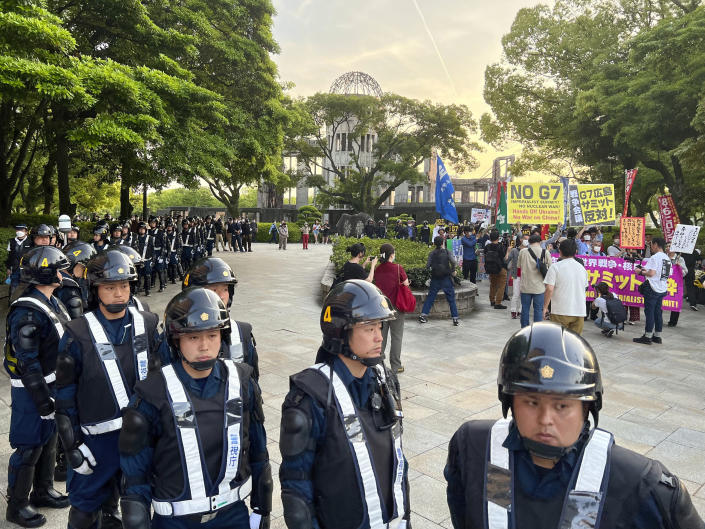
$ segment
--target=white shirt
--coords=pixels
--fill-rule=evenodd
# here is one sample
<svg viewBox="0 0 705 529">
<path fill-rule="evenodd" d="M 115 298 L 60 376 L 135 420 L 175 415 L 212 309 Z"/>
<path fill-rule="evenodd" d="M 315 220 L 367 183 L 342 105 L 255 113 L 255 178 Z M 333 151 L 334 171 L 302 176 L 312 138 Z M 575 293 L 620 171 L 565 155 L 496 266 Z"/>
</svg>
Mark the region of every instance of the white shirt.
<svg viewBox="0 0 705 529">
<path fill-rule="evenodd" d="M 579 316 L 584 317 L 586 313 L 586 303 L 585 290 L 588 286 L 588 277 L 585 268 L 574 259 L 568 258 L 557 262 L 550 267 L 543 284 L 555 286 L 551 300 L 551 312 L 557 315 L 568 316 Z"/>
<path fill-rule="evenodd" d="M 610 245 L 607 249 L 607 255 L 610 256 L 615 257 L 620 255 L 621 251 L 619 247 L 612 245 Z"/>
<path fill-rule="evenodd" d="M 671 261 L 667 255 L 664 252 L 661 251 L 651 256 L 643 268 L 645 270 L 652 270 L 656 271 L 656 274 L 647 278 L 653 290 L 658 293 L 663 293 L 667 291 L 667 281 L 670 274 L 671 266 Z"/>
<path fill-rule="evenodd" d="M 614 323 L 608 318 L 606 299 L 602 297 L 597 297 L 593 302 L 595 307 L 599 309 L 598 320 L 599 321 L 603 318 L 610 323 Z"/>
</svg>

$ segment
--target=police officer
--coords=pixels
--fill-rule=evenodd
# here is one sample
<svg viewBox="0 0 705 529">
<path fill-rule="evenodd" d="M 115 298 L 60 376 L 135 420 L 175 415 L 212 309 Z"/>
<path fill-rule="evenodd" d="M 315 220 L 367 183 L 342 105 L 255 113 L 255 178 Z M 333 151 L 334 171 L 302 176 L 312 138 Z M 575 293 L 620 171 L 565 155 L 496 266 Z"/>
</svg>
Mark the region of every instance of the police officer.
<svg viewBox="0 0 705 529">
<path fill-rule="evenodd" d="M 121 252 L 127 256 L 134 265 L 139 278 L 140 276 L 140 269 L 144 266 L 144 262 L 141 257 L 134 248 L 123 244 L 118 246 L 110 246 L 108 250 L 116 250 Z M 147 303 L 139 299 L 136 295 L 136 282 L 130 282 L 130 288 L 131 292 L 130 299 L 127 305 L 133 307 L 140 311 L 152 312 Z"/>
<path fill-rule="evenodd" d="M 180 264 L 181 246 L 181 239 L 176 232 L 173 222 L 169 219 L 166 224 L 165 245 L 165 257 L 168 275 L 168 278 L 172 284 L 175 284 L 177 275 L 179 280 L 183 280 L 184 275 Z"/>
<path fill-rule="evenodd" d="M 120 245 L 125 243 L 122 237 L 122 224 L 115 222 L 110 227 L 110 235 L 109 244 L 114 245 Z"/>
<path fill-rule="evenodd" d="M 212 253 L 215 242 L 216 228 L 212 220 L 212 218 L 209 214 L 205 219 L 204 231 L 205 247 L 208 257 L 212 256 Z"/>
<path fill-rule="evenodd" d="M 596 428 L 602 403 L 603 391 L 599 366 L 593 349 L 582 337 L 554 323 L 540 322 L 516 332 L 506 344 L 500 360 L 498 379 L 499 395 L 505 419 L 497 421 L 470 421 L 461 426 L 450 442 L 448 459 L 444 474 L 448 482 L 447 493 L 454 528 L 500 528 L 545 529 L 578 527 L 611 529 L 621 527 L 702 529 L 703 525 L 683 484 L 660 463 L 616 445 L 610 432 Z M 595 427 L 591 428 L 589 414 L 594 418 Z M 509 408 L 513 418 L 506 419 Z"/>
<path fill-rule="evenodd" d="M 164 232 L 158 224 L 158 217 L 151 216 L 149 221 L 150 227 L 147 233 L 152 236 L 153 246 L 153 257 L 151 273 L 151 287 L 154 288 L 156 281 L 158 276 L 160 286 L 159 292 L 164 291 L 166 287 L 165 270 L 166 270 L 165 255 L 165 249 Z"/>
<path fill-rule="evenodd" d="M 180 528 L 229 529 L 268 528 L 273 483 L 267 450 L 260 390 L 249 366 L 220 358 L 221 341 L 229 339 L 229 319 L 224 305 L 215 293 L 203 288 L 189 288 L 176 295 L 167 306 L 165 313 L 165 333 L 176 359 L 174 363 L 151 373 L 146 381 L 138 382 L 130 405 L 123 413 L 123 424 L 119 447 L 125 486 L 121 502 L 124 529 L 146 529 L 150 527 L 149 507 L 150 501 L 154 511 L 151 528 Z M 249 494 L 253 512 L 250 516 L 244 501 Z"/>
<path fill-rule="evenodd" d="M 382 362 L 382 322 L 396 318 L 387 298 L 374 285 L 362 280 L 349 280 L 336 285 L 325 299 L 320 319 L 323 341 L 316 359 L 318 364 L 290 377 L 291 388 L 282 407 L 280 446 L 282 457 L 280 476 L 285 521 L 289 529 L 341 529 L 389 527 L 407 527 L 410 514 L 406 460 L 402 448 L 402 414 L 398 392 Z"/>
<path fill-rule="evenodd" d="M 69 243 L 62 251 L 67 258 L 70 264 L 69 268 L 62 272 L 62 285 L 55 293 L 56 297 L 60 299 L 67 309 L 72 319 L 76 319 L 82 316 L 88 301 L 88 289 L 84 276 L 85 266 L 96 254 L 95 248 L 90 244 L 80 241 Z"/>
<path fill-rule="evenodd" d="M 234 291 L 237 280 L 231 267 L 222 259 L 215 257 L 206 257 L 197 261 L 187 273 L 182 284 L 183 289 L 193 286 L 200 286 L 213 291 L 219 296 L 229 312 L 233 301 Z M 230 339 L 223 342 L 223 356 L 238 362 L 244 362 L 252 367 L 254 380 L 259 381 L 258 356 L 256 346 L 256 342 L 252 333 L 252 325 L 246 322 L 236 321 L 230 316 Z"/>
<path fill-rule="evenodd" d="M 135 240 L 133 248 L 138 252 L 143 261 L 143 265 L 139 270 L 139 277 L 137 285 L 137 290 L 139 290 L 141 280 L 143 283 L 145 296 L 149 296 L 151 285 L 152 267 L 152 263 L 154 255 L 154 245 L 152 236 L 147 233 L 147 224 L 141 221 L 138 226 L 138 235 Z"/>
<path fill-rule="evenodd" d="M 53 489 L 53 479 L 57 438 L 54 420 L 54 404 L 53 393 L 58 345 L 69 317 L 65 308 L 52 292 L 61 285 L 61 271 L 69 267 L 69 262 L 59 249 L 49 246 L 30 249 L 20 260 L 21 281 L 26 287 L 19 298 L 12 303 L 7 320 L 4 366 L 11 378 L 11 405 L 10 444 L 15 450 L 10 457 L 8 472 L 8 493 L 6 519 L 25 527 L 40 527 L 47 519 L 32 507 L 65 508 L 68 504 L 68 498 Z"/>
<path fill-rule="evenodd" d="M 118 437 L 122 422 L 121 409 L 127 406 L 136 381 L 146 378 L 151 357 L 155 350 L 157 316 L 128 306 L 130 295 L 130 282 L 138 280 L 135 267 L 126 255 L 116 250 L 107 250 L 88 262 L 86 273 L 90 290 L 90 312 L 66 325 L 67 332 L 61 343 L 57 364 L 57 397 L 56 422 L 70 468 L 67 484 L 71 506 L 68 523 L 69 529 L 87 529 L 93 527 L 121 527 L 117 506 L 120 474 L 118 451 Z"/>
<path fill-rule="evenodd" d="M 68 245 L 79 240 L 80 230 L 80 228 L 76 225 L 72 225 L 70 229 L 66 232 L 66 245 Z"/>
<path fill-rule="evenodd" d="M 93 233 L 93 245 L 97 252 L 99 253 L 103 251 L 107 248 L 108 244 L 108 224 L 104 221 L 100 221 L 95 227 Z"/>
<path fill-rule="evenodd" d="M 10 289 L 10 297 L 12 297 L 12 291 L 16 289 L 19 285 L 19 280 L 20 274 L 19 269 L 19 265 L 22 255 L 32 248 L 32 241 L 27 237 L 28 229 L 26 224 L 17 224 L 15 227 L 16 233 L 16 237 L 9 241 L 7 248 L 8 255 L 6 263 L 7 277 L 11 278 Z"/>
<path fill-rule="evenodd" d="M 132 246 L 134 241 L 134 235 L 131 229 L 131 225 L 129 222 L 125 222 L 121 229 L 121 233 L 122 245 L 128 246 Z"/>
<path fill-rule="evenodd" d="M 194 229 L 191 227 L 188 219 L 184 219 L 182 222 L 182 229 L 180 235 L 179 235 L 181 247 L 181 262 L 184 269 L 187 270 L 191 265 L 193 258 L 193 249 L 195 236 L 194 235 Z"/>
</svg>

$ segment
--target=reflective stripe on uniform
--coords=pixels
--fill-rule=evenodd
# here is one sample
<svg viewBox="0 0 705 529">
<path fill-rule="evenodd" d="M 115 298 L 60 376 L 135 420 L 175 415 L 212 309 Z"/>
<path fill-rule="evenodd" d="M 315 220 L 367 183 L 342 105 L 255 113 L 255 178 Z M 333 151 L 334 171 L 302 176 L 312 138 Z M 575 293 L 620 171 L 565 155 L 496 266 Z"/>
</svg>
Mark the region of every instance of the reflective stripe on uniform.
<svg viewBox="0 0 705 529">
<path fill-rule="evenodd" d="M 143 261 L 146 257 L 146 252 L 147 252 L 150 235 L 146 235 L 145 241 L 144 242 L 144 246 L 142 252 L 142 256 L 141 254 Z"/>
<path fill-rule="evenodd" d="M 148 372 L 148 342 L 145 327 L 144 318 L 135 307 L 129 307 L 129 310 L 132 316 L 133 322 L 133 341 L 137 364 L 137 371 L 138 379 L 142 380 L 146 379 Z"/>
<path fill-rule="evenodd" d="M 44 379 L 47 384 L 50 384 L 56 381 L 56 374 L 57 373 L 53 372 L 45 376 Z M 21 379 L 10 379 L 11 386 L 14 387 L 24 387 L 24 385 Z"/>
<path fill-rule="evenodd" d="M 574 487 L 568 491 L 559 522 L 558 529 L 570 529 L 574 527 L 597 528 L 600 524 L 599 516 L 606 497 L 606 490 L 602 490 L 602 486 L 607 484 L 608 462 L 613 442 L 613 434 L 599 429 L 594 429 L 583 449 L 583 455 Z M 511 486 L 512 482 L 509 466 L 509 450 L 502 446 L 509 433 L 510 419 L 502 419 L 495 423 L 490 432 L 488 461 L 486 474 L 485 491 L 487 502 L 487 529 L 507 529 L 509 525 L 509 515 L 511 511 L 512 495 Z"/>
<path fill-rule="evenodd" d="M 82 425 L 81 429 L 84 434 L 91 435 L 97 435 L 107 433 L 121 429 L 122 425 L 122 416 L 117 418 L 92 425 Z"/>
<path fill-rule="evenodd" d="M 86 318 L 96 351 L 106 370 L 113 394 L 120 410 L 129 404 L 129 400 L 114 348 L 112 343 L 108 339 L 102 326 L 95 316 L 92 312 L 88 312 L 83 316 Z"/>
<path fill-rule="evenodd" d="M 60 340 L 63 337 L 64 329 L 62 324 L 54 312 L 45 304 L 35 298 L 29 297 L 21 297 L 13 302 L 13 305 L 22 302 L 27 302 L 33 305 L 44 313 L 52 322 Z M 70 315 L 64 310 L 64 315 L 67 320 L 70 319 Z M 61 309 L 64 305 L 59 304 Z"/>
<path fill-rule="evenodd" d="M 245 346 L 240 329 L 236 321 L 231 318 L 230 320 L 231 332 L 231 343 L 229 347 L 230 355 L 230 359 L 236 362 L 244 362 L 244 348 Z M 235 333 L 237 333 L 237 340 L 235 340 Z"/>
<path fill-rule="evenodd" d="M 228 376 L 227 393 L 224 400 L 224 413 L 227 432 L 227 446 L 224 445 L 226 465 L 223 476 L 218 484 L 218 494 L 214 496 L 206 496 L 203 465 L 198 433 L 198 427 L 193 407 L 180 380 L 171 365 L 165 366 L 162 369 L 173 411 L 175 415 L 179 439 L 186 466 L 186 478 L 191 499 L 176 501 L 165 501 L 153 499 L 152 503 L 155 513 L 164 516 L 181 516 L 214 511 L 245 498 L 250 494 L 252 488 L 251 477 L 237 487 L 231 489 L 230 484 L 237 474 L 240 455 L 242 402 L 239 376 L 234 361 L 224 360 Z M 234 408 L 228 405 L 233 402 L 237 405 Z M 232 413 L 239 410 L 240 416 Z"/>
<path fill-rule="evenodd" d="M 133 300 L 136 308 L 140 311 L 144 311 L 144 307 L 142 303 L 137 297 L 133 296 Z"/>
<path fill-rule="evenodd" d="M 400 516 L 396 518 L 389 524 L 384 523 L 381 505 L 382 501 L 379 494 L 377 480 L 372 463 L 372 459 L 365 438 L 363 427 L 357 415 L 354 405 L 347 389 L 340 378 L 329 364 L 318 364 L 310 368 L 317 370 L 332 382 L 333 392 L 341 414 L 341 420 L 346 431 L 353 456 L 357 464 L 361 479 L 367 512 L 371 529 L 397 527 L 401 520 Z M 403 499 L 399 507 L 396 491 L 397 480 L 403 479 L 403 453 L 400 454 L 402 464 L 395 464 L 394 498 L 395 512 L 404 513 Z M 396 450 L 397 444 L 395 438 L 395 458 L 397 457 Z M 402 478 L 398 477 L 401 468 Z"/>
</svg>

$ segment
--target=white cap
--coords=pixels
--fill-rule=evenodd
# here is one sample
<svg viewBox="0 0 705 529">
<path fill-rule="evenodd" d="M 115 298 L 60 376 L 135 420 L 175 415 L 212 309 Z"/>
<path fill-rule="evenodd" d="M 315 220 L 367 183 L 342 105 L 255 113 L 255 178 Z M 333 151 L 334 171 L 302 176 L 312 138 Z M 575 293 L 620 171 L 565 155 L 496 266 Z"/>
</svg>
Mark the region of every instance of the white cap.
<svg viewBox="0 0 705 529">
<path fill-rule="evenodd" d="M 71 220 L 69 216 L 65 214 L 59 216 L 58 221 L 58 227 L 59 231 L 63 232 L 67 232 L 71 230 Z"/>
</svg>

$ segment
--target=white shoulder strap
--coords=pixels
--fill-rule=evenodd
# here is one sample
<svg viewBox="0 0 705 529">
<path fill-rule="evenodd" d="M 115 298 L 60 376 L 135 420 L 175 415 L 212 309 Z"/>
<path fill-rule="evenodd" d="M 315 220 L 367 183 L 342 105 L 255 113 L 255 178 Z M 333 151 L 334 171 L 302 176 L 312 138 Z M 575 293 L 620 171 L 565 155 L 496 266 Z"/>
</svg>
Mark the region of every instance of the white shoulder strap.
<svg viewBox="0 0 705 529">
<path fill-rule="evenodd" d="M 95 316 L 91 311 L 84 315 L 87 321 L 89 329 L 96 347 L 96 350 L 106 370 L 114 394 L 120 410 L 129 404 L 129 400 L 114 348 L 112 343 L 108 339 L 102 326 Z"/>
<path fill-rule="evenodd" d="M 227 431 L 227 451 L 225 452 L 226 462 L 226 467 L 224 475 L 219 485 L 219 493 L 223 494 L 230 490 L 230 483 L 236 476 L 239 464 L 241 435 L 240 430 L 242 426 L 242 416 L 243 410 L 239 375 L 236 366 L 232 360 L 224 360 L 228 376 L 228 381 L 227 394 L 225 398 L 225 408 Z"/>
<path fill-rule="evenodd" d="M 490 473 L 493 466 L 503 470 L 509 473 L 509 452 L 503 445 L 508 435 L 509 431 L 510 419 L 501 419 L 492 426 L 489 443 L 490 459 L 487 480 L 491 478 Z M 498 504 L 493 499 L 488 497 L 487 500 L 487 507 L 488 529 L 508 529 L 509 521 L 509 513 L 506 507 Z M 510 490 L 500 491 L 505 494 L 511 494 Z M 504 483 L 505 486 L 510 484 Z"/>
<path fill-rule="evenodd" d="M 135 353 L 137 364 L 137 372 L 139 380 L 143 380 L 146 379 L 148 372 L 148 340 L 146 332 L 144 318 L 137 308 L 133 307 L 128 307 L 133 320 L 134 330 L 134 339 Z"/>
</svg>

